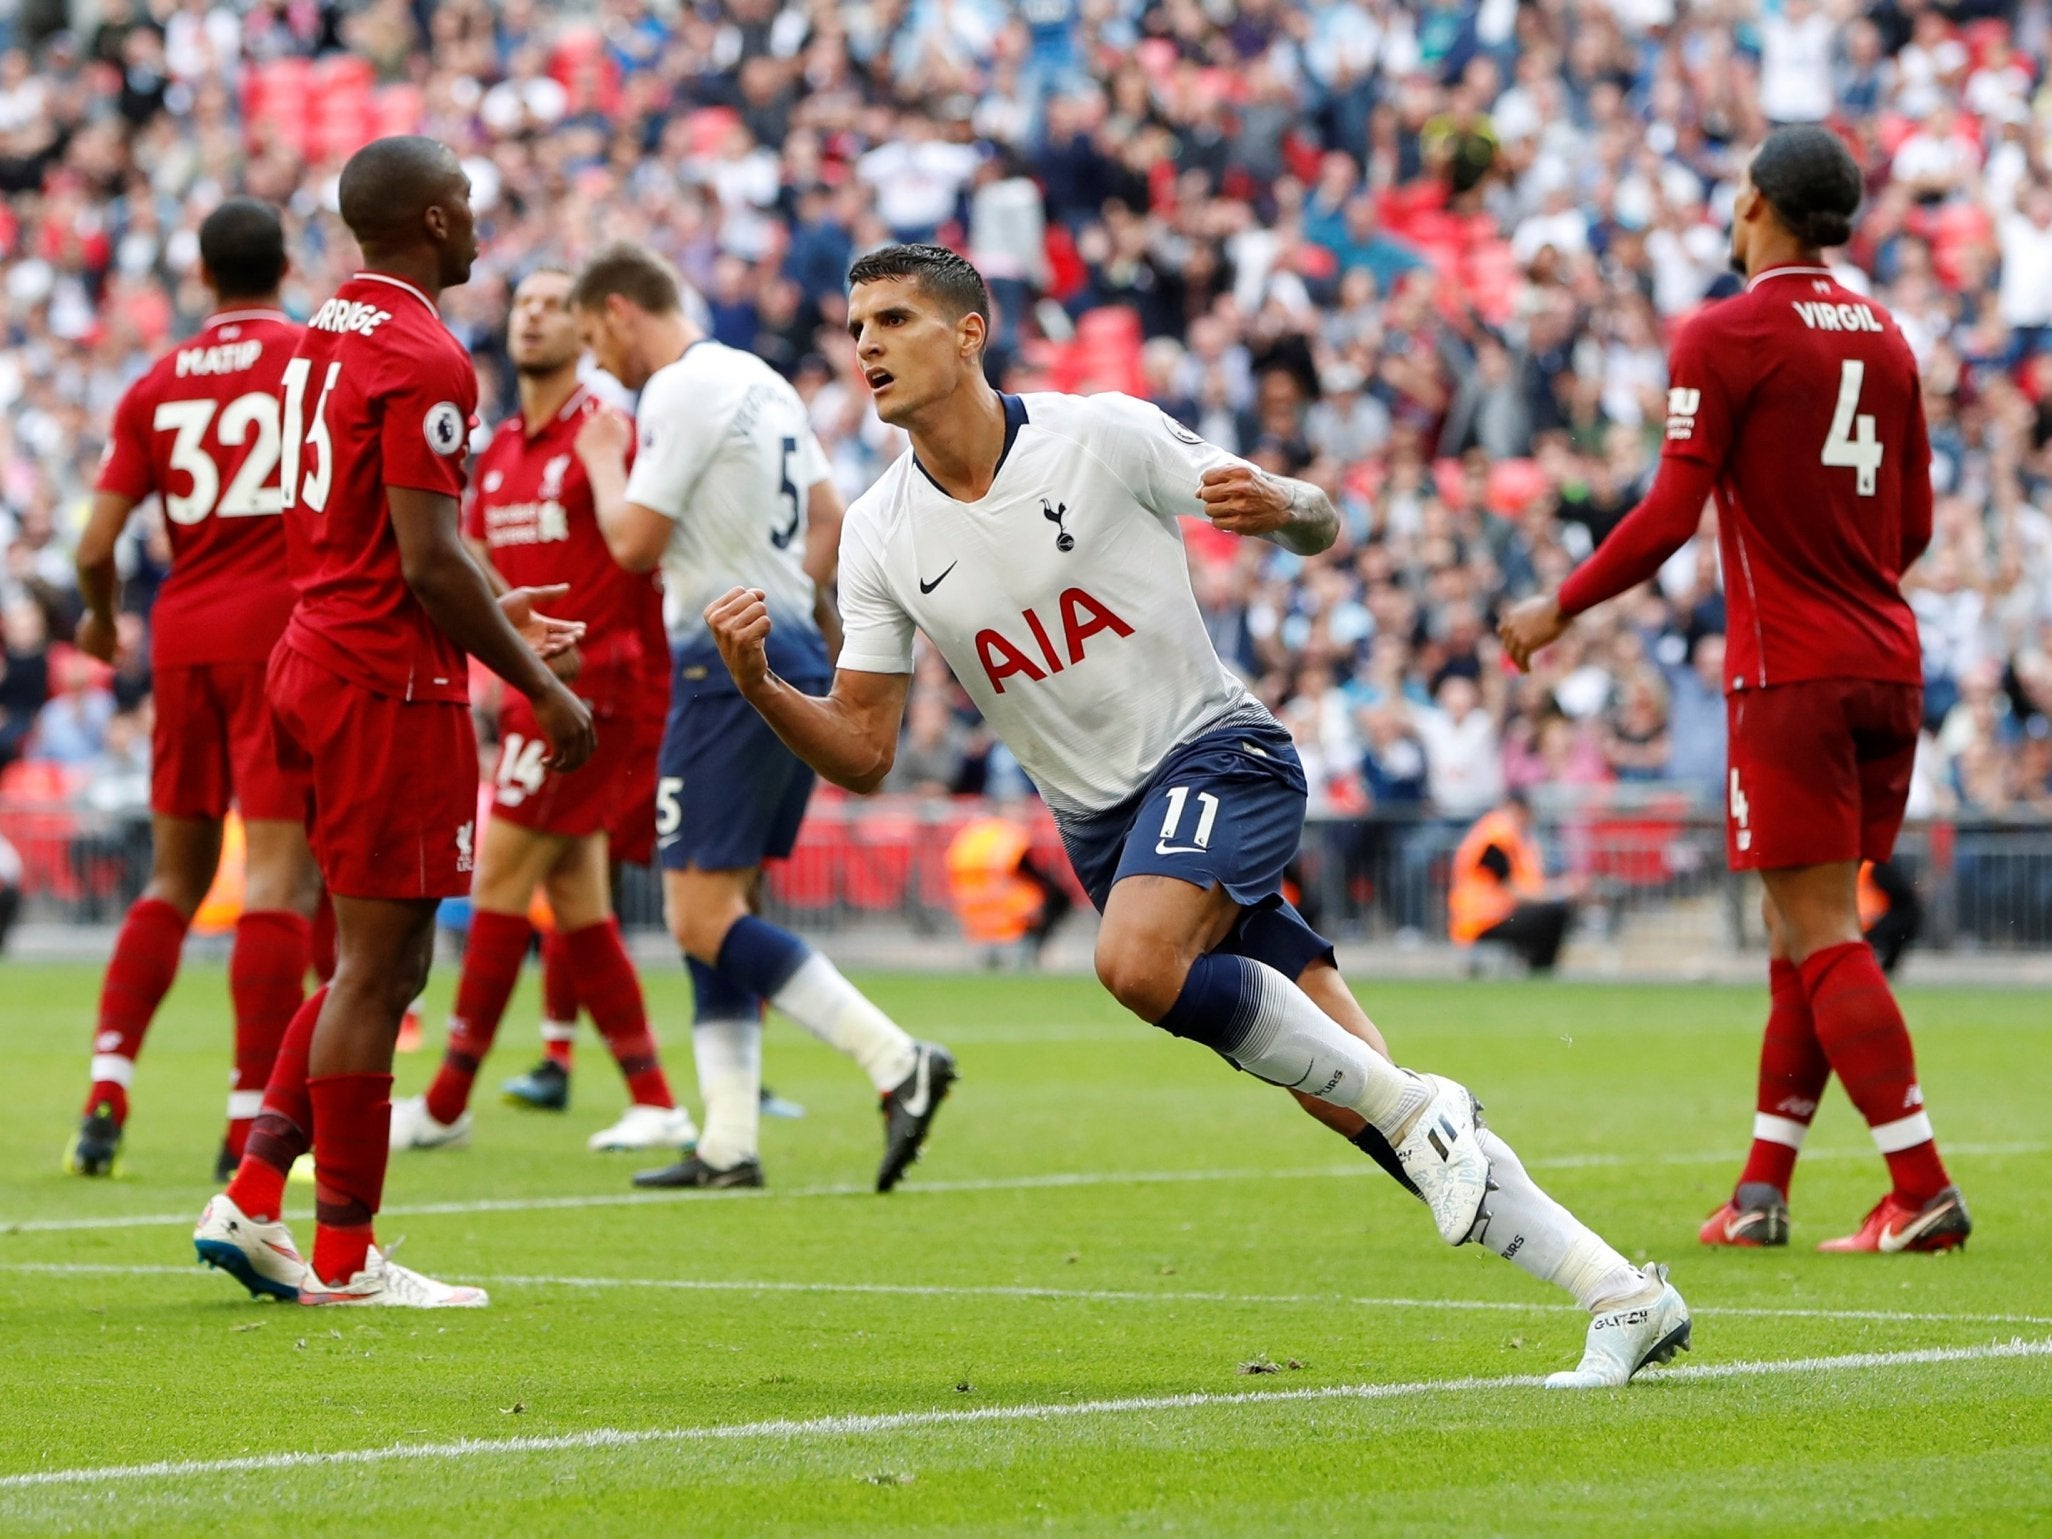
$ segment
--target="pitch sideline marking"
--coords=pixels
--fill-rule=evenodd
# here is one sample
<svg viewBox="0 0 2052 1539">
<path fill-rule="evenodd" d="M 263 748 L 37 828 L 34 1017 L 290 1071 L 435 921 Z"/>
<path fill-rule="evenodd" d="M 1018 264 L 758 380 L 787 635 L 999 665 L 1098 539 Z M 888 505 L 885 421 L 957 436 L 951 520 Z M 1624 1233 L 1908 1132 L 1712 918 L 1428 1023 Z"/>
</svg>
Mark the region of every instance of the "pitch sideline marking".
<svg viewBox="0 0 2052 1539">
<path fill-rule="evenodd" d="M 381 1210 L 381 1217 L 444 1216 L 659 1204 L 701 1204 L 714 1201 L 752 1202 L 871 1195 L 874 1187 L 866 1184 L 830 1184 L 783 1189 L 698 1192 L 686 1197 L 656 1190 L 393 1205 Z M 1154 1172 L 1077 1172 L 919 1183 L 897 1187 L 896 1195 L 944 1195 L 1107 1186 L 1358 1177 L 1376 1173 L 1371 1163 L 1269 1170 L 1225 1169 Z M 14 1234 L 73 1232 L 192 1224 L 195 1211 L 166 1214 L 106 1215 L 72 1219 L 0 1220 L 0 1238 Z M 1525 1160 L 1528 1169 L 1559 1170 L 1716 1164 L 1740 1159 L 1733 1150 L 1638 1157 L 1597 1153 Z M 1968 1158 L 2036 1155 L 2052 1152 L 2052 1143 L 2027 1142 L 1947 1145 L 1946 1156 Z M 1805 1151 L 1804 1162 L 1873 1158 L 1871 1148 Z"/>
<path fill-rule="evenodd" d="M 1337 1305 L 1372 1308 L 1514 1313 L 1582 1313 L 1578 1306 L 1566 1303 L 1313 1294 L 1244 1294 L 1205 1290 L 1165 1291 L 1060 1288 L 1019 1285 L 939 1285 L 789 1280 L 620 1278 L 507 1274 L 464 1274 L 467 1281 L 493 1286 L 594 1290 L 637 1289 L 668 1291 L 984 1298 L 1115 1303 L 1289 1305 Z M 1768 1318 L 1976 1325 L 2052 1325 L 2052 1316 L 2010 1313 L 1907 1312 L 1876 1309 L 1832 1309 L 1773 1306 L 1710 1306 L 1694 1308 L 1691 1313 L 1708 1317 Z M 84 1276 L 171 1276 L 209 1280 L 198 1265 L 0 1262 L 0 1273 Z"/>
<path fill-rule="evenodd" d="M 1322 1387 L 1270 1392 L 1196 1393 L 960 1409 L 846 1415 L 670 1429 L 601 1429 L 559 1435 L 421 1443 L 328 1452 L 289 1452 L 230 1458 L 37 1471 L 0 1476 L 0 1491 L 35 1487 L 108 1485 L 118 1482 L 340 1466 L 756 1439 L 834 1438 L 967 1425 L 1039 1421 L 1277 1403 L 1386 1400 L 1436 1394 L 1541 1388 L 1543 1375 L 1516 1375 Z M 1694 1382 L 2052 1356 L 2052 1340 L 2016 1340 L 1978 1346 L 1687 1366 L 1659 1371 L 1653 1382 Z"/>
</svg>

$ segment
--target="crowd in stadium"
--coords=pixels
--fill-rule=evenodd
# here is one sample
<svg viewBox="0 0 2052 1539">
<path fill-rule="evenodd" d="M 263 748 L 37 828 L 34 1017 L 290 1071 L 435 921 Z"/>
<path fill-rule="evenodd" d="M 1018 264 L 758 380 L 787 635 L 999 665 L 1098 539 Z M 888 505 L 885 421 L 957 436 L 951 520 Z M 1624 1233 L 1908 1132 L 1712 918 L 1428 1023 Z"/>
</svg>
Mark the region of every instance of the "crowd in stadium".
<svg viewBox="0 0 2052 1539">
<path fill-rule="evenodd" d="M 1313 562 L 1193 526 L 1192 573 L 1220 650 L 1284 716 L 1324 808 L 1417 807 L 1468 817 L 1514 787 L 1681 783 L 1714 800 L 1723 768 L 1722 597 L 1709 528 L 1643 595 L 1586 621 L 1526 679 L 1505 668 L 1491 631 L 1504 600 L 1559 581 L 1650 484 L 1664 420 L 1666 340 L 1694 308 L 1731 290 L 1722 226 L 1743 154 L 1773 123 L 1826 120 L 1854 143 L 1870 192 L 1841 276 L 1889 305 L 1919 354 L 1936 457 L 1937 539 L 1907 582 L 1923 635 L 1928 732 L 1911 813 L 2052 809 L 2052 120 L 2045 7 L 1745 1 L 1062 0 L 711 0 L 693 7 L 601 0 L 596 10 L 435 0 L 102 0 L 89 27 L 53 33 L 0 9 L 0 274 L 7 328 L 0 356 L 0 759 L 62 763 L 96 805 L 141 808 L 147 796 L 145 625 L 165 545 L 141 520 L 122 551 L 134 662 L 110 671 L 64 644 L 78 613 L 70 546 L 119 392 L 204 310 L 194 273 L 196 224 L 225 193 L 244 190 L 284 206 L 296 264 L 286 298 L 304 316 L 346 275 L 353 251 L 333 211 L 340 162 L 375 133 L 421 130 L 460 148 L 480 208 L 483 260 L 445 312 L 479 362 L 488 414 L 512 406 L 502 338 L 510 287 L 527 270 L 626 236 L 663 251 L 699 291 L 714 336 L 762 355 L 797 383 L 849 497 L 904 446 L 871 412 L 840 322 L 849 260 L 883 241 L 941 239 L 977 262 L 1001 305 L 989 368 L 1005 389 L 1129 390 L 1253 461 L 1327 487 L 1345 520 L 1337 549 Z M 1004 790 L 1015 775 L 928 658 L 893 789 Z"/>
</svg>

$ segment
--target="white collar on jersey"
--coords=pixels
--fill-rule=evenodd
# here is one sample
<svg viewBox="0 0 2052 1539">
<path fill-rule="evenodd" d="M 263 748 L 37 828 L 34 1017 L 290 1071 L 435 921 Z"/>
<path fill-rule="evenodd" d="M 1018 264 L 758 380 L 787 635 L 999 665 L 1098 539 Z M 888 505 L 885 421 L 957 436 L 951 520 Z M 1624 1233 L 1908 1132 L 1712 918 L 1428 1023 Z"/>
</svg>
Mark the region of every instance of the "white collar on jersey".
<svg viewBox="0 0 2052 1539">
<path fill-rule="evenodd" d="M 438 307 L 422 291 L 403 280 L 393 276 L 376 272 L 359 270 L 352 275 L 351 281 L 369 281 L 387 284 L 400 289 L 414 296 L 439 320 L 440 314 Z"/>
<path fill-rule="evenodd" d="M 1789 265 L 1767 269 L 1753 276 L 1746 285 L 1748 291 L 1772 278 L 1807 275 L 1836 279 L 1834 273 L 1826 267 L 1803 265 Z"/>
<path fill-rule="evenodd" d="M 260 321 L 289 323 L 290 317 L 281 309 L 267 307 L 263 308 L 221 311 L 209 316 L 204 325 L 209 328 L 221 325 Z"/>
</svg>

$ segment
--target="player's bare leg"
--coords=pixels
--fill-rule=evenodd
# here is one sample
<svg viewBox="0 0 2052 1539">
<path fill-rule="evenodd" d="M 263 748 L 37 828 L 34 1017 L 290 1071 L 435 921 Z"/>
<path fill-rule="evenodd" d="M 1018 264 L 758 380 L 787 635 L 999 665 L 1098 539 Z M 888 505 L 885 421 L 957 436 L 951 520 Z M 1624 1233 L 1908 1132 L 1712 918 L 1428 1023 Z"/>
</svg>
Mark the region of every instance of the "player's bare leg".
<svg viewBox="0 0 2052 1539">
<path fill-rule="evenodd" d="M 695 1157 L 667 1171 L 650 1172 L 636 1180 L 645 1185 L 713 1185 L 723 1172 L 745 1171 L 750 1185 L 759 1183 L 758 1134 L 761 1109 L 761 1001 L 766 1000 L 810 1033 L 854 1059 L 878 1090 L 885 1122 L 886 1148 L 877 1188 L 889 1191 L 915 1158 L 956 1071 L 944 1049 L 915 1041 L 841 975 L 827 958 L 790 933 L 753 915 L 752 901 L 761 876 L 760 867 L 714 870 L 692 867 L 664 872 L 666 916 L 691 969 L 698 1009 L 693 1036 L 706 1122 Z"/>
<path fill-rule="evenodd" d="M 227 1129 L 216 1178 L 225 1182 L 238 1166 L 288 1025 L 303 1002 L 312 941 L 312 920 L 320 899 L 321 882 L 302 821 L 252 818 L 245 823 L 246 871 L 243 906 L 229 963 L 229 987 L 235 1015 L 234 1078 L 229 1096 Z"/>
<path fill-rule="evenodd" d="M 90 1068 L 91 1081 L 79 1129 L 67 1147 L 63 1166 L 71 1173 L 90 1176 L 115 1174 L 135 1062 L 149 1027 L 178 970 L 183 940 L 214 878 L 221 851 L 222 825 L 218 820 L 152 814 L 152 873 L 143 893 L 130 908 L 116 940 L 102 986 Z"/>
<path fill-rule="evenodd" d="M 1820 1050 L 1865 1121 L 1890 1170 L 1892 1188 L 1853 1235 L 1825 1243 L 1824 1249 L 1844 1251 L 1943 1250 L 1963 1245 L 1972 1228 L 1967 1211 L 1941 1160 L 1918 1080 L 1909 1032 L 1884 975 L 1862 935 L 1857 912 L 1857 863 L 1845 861 L 1762 872 L 1786 955 L 1798 971 Z"/>
<path fill-rule="evenodd" d="M 1486 1191 L 1467 1230 L 1452 1241 L 1474 1240 L 1539 1279 L 1566 1288 L 1593 1316 L 1588 1350 L 1579 1369 L 1556 1377 L 1559 1387 L 1596 1387 L 1624 1382 L 1648 1361 L 1663 1361 L 1688 1344 L 1690 1324 L 1680 1296 L 1667 1284 L 1663 1268 L 1638 1269 L 1539 1188 L 1506 1142 L 1477 1119 L 1473 1130 L 1486 1160 Z M 1166 1029 L 1204 1041 L 1237 1065 L 1273 1082 L 1309 1059 L 1315 1072 L 1323 1066 L 1315 1033 L 1283 1047 L 1284 1031 L 1265 1050 L 1265 1061 L 1280 1065 L 1278 1074 L 1265 1073 L 1245 1043 L 1256 1040 L 1255 1030 L 1232 1052 L 1190 1030 L 1178 1030 L 1169 1017 L 1186 1006 L 1196 946 L 1225 939 L 1238 910 L 1220 888 L 1206 893 L 1172 878 L 1141 876 L 1117 884 L 1105 912 L 1113 955 L 1108 957 L 1101 930 L 1098 972 L 1115 996 L 1142 1015 L 1158 1007 L 1177 966 L 1186 978 L 1169 1010 L 1155 1018 Z M 1349 1104 L 1292 1087 L 1292 1093 L 1312 1116 L 1364 1150 L 1416 1193 L 1407 1171 L 1425 1168 L 1408 1148 L 1409 1124 L 1388 1113 L 1381 1125 L 1371 1122 L 1360 1095 Z M 1320 957 L 1305 967 L 1298 980 L 1301 999 L 1382 1064 L 1385 1074 L 1416 1080 L 1393 1067 L 1385 1042 L 1335 967 Z M 1202 960 L 1244 973 L 1263 964 L 1209 955 Z M 1167 925 L 1180 913 L 1193 921 L 1181 940 Z M 1137 916 L 1119 898 L 1130 887 L 1144 905 Z M 1283 976 L 1264 967 L 1266 992 L 1277 993 Z M 1613 1338 L 1631 1344 L 1622 1355 L 1613 1349 Z"/>
<path fill-rule="evenodd" d="M 1096 950 L 1097 975 L 1110 993 L 1139 1017 L 1211 1048 L 1249 1074 L 1359 1114 L 1389 1141 L 1431 1209 L 1437 1227 L 1450 1244 L 1462 1244 L 1477 1219 L 1487 1178 L 1487 1161 L 1476 1142 L 1473 1097 L 1452 1082 L 1402 1071 L 1362 1038 L 1343 1029 L 1289 978 L 1261 962 L 1215 950 L 1239 920 L 1240 907 L 1219 884 L 1204 888 L 1163 875 L 1133 875 L 1115 883 L 1106 902 Z"/>
</svg>

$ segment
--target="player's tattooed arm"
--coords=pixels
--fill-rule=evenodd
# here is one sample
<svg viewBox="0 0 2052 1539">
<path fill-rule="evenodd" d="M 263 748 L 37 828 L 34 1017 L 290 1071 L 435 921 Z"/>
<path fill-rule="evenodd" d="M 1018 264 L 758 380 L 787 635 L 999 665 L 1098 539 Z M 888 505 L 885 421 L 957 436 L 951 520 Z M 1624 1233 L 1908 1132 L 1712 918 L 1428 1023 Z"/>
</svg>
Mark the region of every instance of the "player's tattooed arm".
<svg viewBox="0 0 2052 1539">
<path fill-rule="evenodd" d="M 772 625 L 763 590 L 734 588 L 706 608 L 705 621 L 739 690 L 795 755 L 826 780 L 860 795 L 877 791 L 893 766 L 911 676 L 838 669 L 828 696 L 816 698 L 790 686 L 768 667 L 766 644 Z"/>
<path fill-rule="evenodd" d="M 1236 534 L 1265 538 L 1296 555 L 1315 555 L 1331 547 L 1338 535 L 1338 515 L 1326 493 L 1311 483 L 1265 472 L 1240 462 L 1206 470 L 1196 493 L 1205 513 L 1215 526 Z"/>
</svg>

